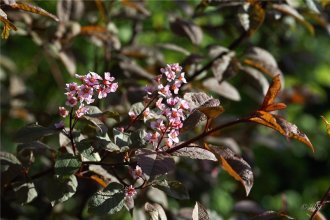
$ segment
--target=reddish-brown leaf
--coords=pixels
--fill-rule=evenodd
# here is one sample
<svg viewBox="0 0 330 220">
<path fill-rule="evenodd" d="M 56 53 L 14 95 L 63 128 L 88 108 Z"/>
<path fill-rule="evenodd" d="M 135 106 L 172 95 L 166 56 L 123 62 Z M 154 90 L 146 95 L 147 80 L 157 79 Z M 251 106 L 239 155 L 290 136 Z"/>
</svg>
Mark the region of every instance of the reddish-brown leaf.
<svg viewBox="0 0 330 220">
<path fill-rule="evenodd" d="M 251 35 L 255 33 L 257 31 L 264 21 L 265 17 L 265 11 L 262 7 L 260 1 L 256 0 L 247 0 L 248 3 L 250 3 L 249 15 L 250 25 L 248 32 L 249 35 Z"/>
<path fill-rule="evenodd" d="M 16 31 L 17 30 L 16 26 L 9 21 L 6 17 L 7 16 L 0 15 L 0 20 L 4 25 L 3 30 L 1 36 L 3 39 L 7 39 L 9 36 L 10 30 L 12 29 Z M 1 8 L 0 10 L 2 11 Z"/>
<path fill-rule="evenodd" d="M 262 105 L 261 108 L 262 109 L 266 111 L 265 109 L 272 104 L 273 104 L 276 97 L 281 88 L 281 86 L 280 75 L 276 75 L 273 79 L 272 83 L 269 88 L 267 92 Z"/>
<path fill-rule="evenodd" d="M 96 175 L 93 175 L 89 178 L 91 179 L 97 183 L 104 188 L 108 185 L 104 180 L 100 178 Z"/>
<path fill-rule="evenodd" d="M 204 107 L 202 106 L 198 108 L 198 110 L 206 115 L 208 119 L 212 119 L 217 117 L 222 113 L 224 112 L 224 108 L 221 106 L 214 106 Z"/>
<path fill-rule="evenodd" d="M 29 12 L 37 14 L 44 16 L 49 17 L 55 20 L 55 21 L 59 21 L 59 19 L 54 15 L 41 8 L 37 6 L 32 5 L 27 3 L 19 3 L 13 2 L 15 3 L 11 3 L 9 6 L 12 8 Z"/>
<path fill-rule="evenodd" d="M 314 152 L 314 148 L 308 137 L 297 128 L 297 126 L 287 121 L 283 118 L 277 115 L 274 115 L 269 113 L 265 111 L 257 111 L 254 116 L 248 119 L 249 121 L 264 125 L 265 126 L 269 127 L 277 131 L 286 137 L 295 139 L 305 144 Z"/>
<path fill-rule="evenodd" d="M 246 195 L 248 195 L 253 185 L 253 173 L 251 168 L 249 164 L 243 159 L 239 156 L 234 154 L 234 152 L 228 148 L 224 147 L 217 147 L 209 145 L 205 145 L 205 148 L 213 153 L 217 158 L 221 165 L 224 170 L 238 181 L 242 183 L 245 189 L 246 193 Z"/>
<path fill-rule="evenodd" d="M 82 34 L 86 34 L 93 35 L 95 33 L 106 33 L 107 31 L 108 30 L 104 27 L 100 26 L 82 26 L 80 30 L 81 35 Z"/>
</svg>

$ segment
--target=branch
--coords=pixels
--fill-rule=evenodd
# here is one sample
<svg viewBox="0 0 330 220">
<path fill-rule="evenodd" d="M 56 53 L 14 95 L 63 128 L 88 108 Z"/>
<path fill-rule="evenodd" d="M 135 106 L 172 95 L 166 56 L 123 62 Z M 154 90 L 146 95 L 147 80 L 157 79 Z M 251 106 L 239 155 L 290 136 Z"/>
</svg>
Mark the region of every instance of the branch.
<svg viewBox="0 0 330 220">
<path fill-rule="evenodd" d="M 118 167 L 122 166 L 131 165 L 135 163 L 129 162 L 113 163 L 113 164 L 101 162 L 99 161 L 83 161 L 82 164 L 85 165 L 98 165 L 112 167 Z"/>
<path fill-rule="evenodd" d="M 330 187 L 329 187 L 325 194 L 323 196 L 320 202 L 316 207 L 316 208 L 312 214 L 309 220 L 313 220 L 314 217 L 321 208 L 325 203 L 327 198 L 330 197 Z"/>
<path fill-rule="evenodd" d="M 248 36 L 248 32 L 244 31 L 245 32 L 242 32 L 240 36 L 230 44 L 228 48 L 229 50 L 221 53 L 217 56 L 211 60 L 204 66 L 200 69 L 198 70 L 190 76 L 187 77 L 187 81 L 191 81 L 203 72 L 207 70 L 212 67 L 213 64 L 216 60 L 221 58 L 227 54 L 231 50 L 233 50 Z"/>
<path fill-rule="evenodd" d="M 227 127 L 229 127 L 233 125 L 249 121 L 245 118 L 244 118 L 233 121 L 232 121 L 222 125 L 220 125 L 212 129 L 197 136 L 185 142 L 167 150 L 165 152 L 170 154 L 178 150 L 188 146 L 188 145 L 206 137 L 207 136 L 215 132 L 223 129 Z"/>
</svg>

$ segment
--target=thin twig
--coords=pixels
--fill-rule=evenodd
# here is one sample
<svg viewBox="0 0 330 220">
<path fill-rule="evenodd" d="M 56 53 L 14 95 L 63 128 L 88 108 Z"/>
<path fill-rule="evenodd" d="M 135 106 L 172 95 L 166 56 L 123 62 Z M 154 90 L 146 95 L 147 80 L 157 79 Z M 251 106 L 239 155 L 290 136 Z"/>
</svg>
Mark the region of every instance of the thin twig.
<svg viewBox="0 0 330 220">
<path fill-rule="evenodd" d="M 157 97 L 157 94 L 154 94 L 154 96 L 148 103 L 140 113 L 136 116 L 124 130 L 125 131 L 126 131 L 140 118 L 143 113 L 152 103 Z"/>
<path fill-rule="evenodd" d="M 190 76 L 187 77 L 187 81 L 191 81 L 198 76 L 203 72 L 207 70 L 212 67 L 213 63 L 218 59 L 222 58 L 224 56 L 230 52 L 228 51 L 224 51 L 217 56 L 211 60 L 204 66 L 200 69 L 198 70 Z M 229 45 L 228 49 L 231 50 L 235 49 L 248 35 L 248 34 L 245 30 L 240 36 Z"/>
<path fill-rule="evenodd" d="M 309 220 L 313 220 L 314 217 L 321 208 L 325 203 L 327 198 L 330 197 L 330 187 L 329 187 L 326 192 L 323 196 L 320 202 L 316 207 L 316 208 L 312 214 Z"/>
<path fill-rule="evenodd" d="M 69 122 L 69 130 L 70 128 L 69 132 L 70 140 L 72 146 L 73 154 L 76 155 L 76 148 L 74 143 L 73 132 L 73 128 L 75 124 L 76 123 L 72 124 L 73 116 L 72 117 L 73 112 L 73 108 L 71 108 Z"/>
<path fill-rule="evenodd" d="M 134 164 L 132 162 L 128 162 L 114 163 L 113 164 L 97 161 L 83 161 L 82 164 L 85 165 L 98 165 L 112 167 L 116 167 L 130 165 Z"/>
</svg>

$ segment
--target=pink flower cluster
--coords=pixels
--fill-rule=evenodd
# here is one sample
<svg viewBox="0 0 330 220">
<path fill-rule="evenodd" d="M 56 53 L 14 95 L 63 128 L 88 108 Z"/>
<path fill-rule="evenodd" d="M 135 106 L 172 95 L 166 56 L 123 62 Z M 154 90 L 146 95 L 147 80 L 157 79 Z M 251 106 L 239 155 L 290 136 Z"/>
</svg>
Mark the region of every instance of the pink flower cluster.
<svg viewBox="0 0 330 220">
<path fill-rule="evenodd" d="M 75 117 L 79 118 L 88 113 L 88 107 L 85 106 L 85 104 L 91 104 L 96 100 L 93 98 L 97 93 L 97 98 L 100 99 L 107 97 L 108 94 L 116 91 L 118 87 L 118 83 L 114 82 L 115 78 L 111 76 L 109 72 L 104 72 L 104 78 L 94 72 L 90 72 L 86 75 L 76 75 L 76 79 L 77 78 L 81 80 L 82 84 L 80 85 L 74 82 L 66 84 L 66 93 L 67 98 L 66 105 L 73 108 L 79 104 L 78 108 L 75 112 Z M 64 107 L 59 107 L 59 115 L 65 118 L 70 112 Z"/>
<path fill-rule="evenodd" d="M 155 79 L 157 86 L 153 88 L 147 87 L 146 90 L 148 95 L 147 99 L 151 99 L 155 94 L 158 96 L 155 106 L 156 115 L 162 115 L 157 119 L 152 121 L 150 124 L 152 131 L 147 133 L 146 140 L 155 147 L 158 148 L 163 140 L 166 147 L 171 147 L 175 144 L 179 142 L 179 131 L 183 125 L 183 121 L 186 117 L 189 112 L 189 107 L 188 102 L 178 96 L 178 92 L 183 83 L 186 83 L 186 81 L 182 68 L 179 64 L 168 64 L 166 67 L 161 69 L 162 74 L 156 77 Z M 148 118 L 148 113 L 144 112 L 143 116 Z"/>
<path fill-rule="evenodd" d="M 124 191 L 125 195 L 125 197 L 130 198 L 134 197 L 137 193 L 135 188 L 133 188 L 135 187 L 131 185 L 126 187 L 125 187 Z"/>
</svg>

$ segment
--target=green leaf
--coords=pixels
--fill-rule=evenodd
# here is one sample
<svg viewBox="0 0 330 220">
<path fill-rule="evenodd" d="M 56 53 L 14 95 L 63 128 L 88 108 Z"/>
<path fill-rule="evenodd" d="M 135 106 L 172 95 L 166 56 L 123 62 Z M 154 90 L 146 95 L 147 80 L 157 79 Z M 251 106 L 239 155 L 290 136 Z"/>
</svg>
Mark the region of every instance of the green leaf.
<svg viewBox="0 0 330 220">
<path fill-rule="evenodd" d="M 15 141 L 21 143 L 25 143 L 34 141 L 46 136 L 49 136 L 61 132 L 53 127 L 44 127 L 37 124 L 31 124 L 33 125 L 29 125 L 19 130 L 16 134 L 14 138 Z"/>
<path fill-rule="evenodd" d="M 132 143 L 131 144 L 132 147 L 135 148 L 140 148 L 144 147 L 147 143 L 147 141 L 145 139 L 146 133 L 145 129 L 138 129 L 134 131 L 131 134 L 130 138 Z"/>
<path fill-rule="evenodd" d="M 88 203 L 88 211 L 96 215 L 101 215 L 112 214 L 121 210 L 124 205 L 124 201 L 125 196 L 124 192 L 123 187 L 121 184 L 113 182 L 109 184 L 106 188 L 101 191 L 98 192 L 91 197 Z"/>
<path fill-rule="evenodd" d="M 133 112 L 135 116 L 139 115 L 143 110 L 145 108 L 142 102 L 138 102 L 138 103 L 133 104 L 130 109 L 129 112 Z"/>
<path fill-rule="evenodd" d="M 64 176 L 56 177 L 54 176 L 48 179 L 45 183 L 45 192 L 47 197 L 50 201 L 52 206 L 57 205 L 55 204 L 61 203 L 67 200 L 73 196 L 76 192 L 78 185 L 77 179 L 75 175 L 69 175 L 71 176 L 63 177 Z"/>
<path fill-rule="evenodd" d="M 16 199 L 19 203 L 24 204 L 31 202 L 32 200 L 36 198 L 38 194 L 35 188 L 35 186 L 33 182 L 26 182 L 28 183 L 20 184 L 15 184 L 15 187 L 14 185 L 13 189 L 15 193 Z"/>
<path fill-rule="evenodd" d="M 1 164 L 6 164 L 6 165 L 10 164 L 15 165 L 21 165 L 21 163 L 17 158 L 16 156 L 10 153 L 1 151 L 0 154 L 0 158 Z"/>
<path fill-rule="evenodd" d="M 77 148 L 81 156 L 83 161 L 99 161 L 101 160 L 100 156 L 95 150 L 92 144 L 92 141 L 88 140 L 89 139 L 85 139 L 77 143 Z"/>
<path fill-rule="evenodd" d="M 183 184 L 181 182 L 177 181 L 168 181 L 164 179 L 164 180 L 154 182 L 153 186 L 165 192 L 167 195 L 177 199 L 184 200 L 189 199 L 189 195 L 187 190 Z"/>
<path fill-rule="evenodd" d="M 77 157 L 70 154 L 63 154 L 59 155 L 55 163 L 55 174 L 60 175 L 69 175 L 73 174 L 80 168 L 81 164 L 81 163 Z"/>
<path fill-rule="evenodd" d="M 114 138 L 114 142 L 117 146 L 122 147 L 128 146 L 132 144 L 131 143 L 130 137 L 128 133 L 122 132 L 117 129 L 114 128 L 113 131 Z"/>
</svg>

